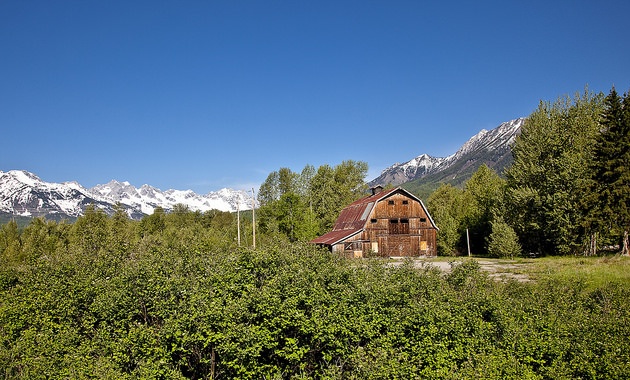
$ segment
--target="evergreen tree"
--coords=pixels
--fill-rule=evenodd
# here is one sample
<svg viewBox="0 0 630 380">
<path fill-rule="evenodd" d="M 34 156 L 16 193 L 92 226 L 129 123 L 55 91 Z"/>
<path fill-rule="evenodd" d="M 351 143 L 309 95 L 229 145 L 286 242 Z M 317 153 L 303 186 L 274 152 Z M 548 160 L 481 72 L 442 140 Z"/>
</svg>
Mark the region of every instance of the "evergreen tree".
<svg viewBox="0 0 630 380">
<path fill-rule="evenodd" d="M 592 172 L 591 190 L 592 192 L 589 216 L 590 226 L 600 233 L 605 234 L 611 231 L 618 231 L 621 236 L 621 253 L 629 256 L 628 237 L 628 231 L 630 227 L 630 98 L 627 93 L 622 100 L 614 88 L 604 100 L 604 109 L 601 120 L 601 131 L 595 143 L 594 158 L 591 166 Z"/>
</svg>

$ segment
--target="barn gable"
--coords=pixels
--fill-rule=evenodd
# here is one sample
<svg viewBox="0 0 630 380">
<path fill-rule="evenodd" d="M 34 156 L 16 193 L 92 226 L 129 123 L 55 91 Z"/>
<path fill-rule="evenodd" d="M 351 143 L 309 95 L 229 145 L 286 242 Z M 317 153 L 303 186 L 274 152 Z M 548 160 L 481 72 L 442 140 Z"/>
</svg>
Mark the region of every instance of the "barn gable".
<svg viewBox="0 0 630 380">
<path fill-rule="evenodd" d="M 399 187 L 383 191 L 375 190 L 371 195 L 358 200 L 347 206 L 342 210 L 334 225 L 333 230 L 311 241 L 311 243 L 329 247 L 333 252 L 338 252 L 357 257 L 364 257 L 368 255 L 375 255 L 387 257 L 398 256 L 434 256 L 436 252 L 436 233 L 438 229 L 422 201 L 404 189 Z"/>
</svg>

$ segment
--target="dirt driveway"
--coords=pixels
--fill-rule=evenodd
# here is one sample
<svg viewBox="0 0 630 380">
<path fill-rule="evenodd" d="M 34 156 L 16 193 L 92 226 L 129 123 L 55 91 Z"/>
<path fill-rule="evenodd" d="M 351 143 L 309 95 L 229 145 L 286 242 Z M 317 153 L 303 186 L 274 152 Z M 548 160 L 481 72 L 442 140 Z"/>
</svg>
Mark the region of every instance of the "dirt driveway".
<svg viewBox="0 0 630 380">
<path fill-rule="evenodd" d="M 522 282 L 527 282 L 531 281 L 526 274 L 522 273 L 528 264 L 509 260 L 475 259 L 478 262 L 482 270 L 488 273 L 490 277 L 500 281 L 504 281 L 512 279 Z M 426 258 L 413 259 L 414 266 L 421 268 L 428 266 L 437 268 L 446 273 L 450 272 L 453 266 L 463 262 L 465 260 L 471 260 L 468 258 L 454 258 L 450 261 L 447 261 L 443 258 L 436 259 Z M 392 265 L 399 265 L 403 263 L 405 259 L 401 258 L 392 258 Z"/>
</svg>

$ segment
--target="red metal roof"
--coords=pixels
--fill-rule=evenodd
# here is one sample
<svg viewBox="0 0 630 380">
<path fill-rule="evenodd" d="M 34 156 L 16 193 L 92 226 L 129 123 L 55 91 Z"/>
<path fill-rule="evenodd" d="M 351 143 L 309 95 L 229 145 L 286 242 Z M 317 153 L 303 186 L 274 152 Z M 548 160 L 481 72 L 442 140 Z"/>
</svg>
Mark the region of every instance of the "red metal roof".
<svg viewBox="0 0 630 380">
<path fill-rule="evenodd" d="M 341 230 L 334 230 L 321 236 L 317 238 L 312 240 L 311 243 L 318 244 L 329 245 L 333 245 L 354 235 L 362 231 L 362 227 L 357 229 Z"/>
<path fill-rule="evenodd" d="M 370 213 L 376 202 L 397 190 L 395 187 L 394 189 L 386 190 L 379 193 L 362 198 L 352 203 L 344 208 L 337 219 L 333 228 L 333 231 L 350 229 L 363 228 Z"/>
<path fill-rule="evenodd" d="M 329 245 L 333 245 L 362 231 L 364 227 L 372 209 L 377 201 L 394 192 L 397 188 L 388 190 L 379 192 L 379 193 L 362 198 L 345 207 L 341 212 L 334 225 L 333 230 L 311 241 L 311 243 Z"/>
</svg>

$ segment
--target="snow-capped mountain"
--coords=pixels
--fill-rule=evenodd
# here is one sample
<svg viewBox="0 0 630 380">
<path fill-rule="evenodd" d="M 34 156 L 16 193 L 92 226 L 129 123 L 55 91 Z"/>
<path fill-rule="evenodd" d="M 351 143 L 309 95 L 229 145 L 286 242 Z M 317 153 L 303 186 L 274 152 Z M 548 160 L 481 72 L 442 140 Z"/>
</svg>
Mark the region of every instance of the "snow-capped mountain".
<svg viewBox="0 0 630 380">
<path fill-rule="evenodd" d="M 0 172 L 0 212 L 16 215 L 37 217 L 44 216 L 52 218 L 75 217 L 79 216 L 90 203 L 109 213 L 113 213 L 113 205 L 105 200 L 92 195 L 89 190 L 75 182 L 55 183 L 44 182 L 34 174 L 26 171 L 13 170 L 8 172 Z"/>
<path fill-rule="evenodd" d="M 416 178 L 421 178 L 429 174 L 441 166 L 447 158 L 433 157 L 425 153 L 402 164 L 397 163 L 383 170 L 380 175 L 369 183 L 371 187 L 379 185 L 385 185 L 389 184 L 396 186 L 404 183 Z"/>
<path fill-rule="evenodd" d="M 127 182 L 120 182 L 113 180 L 104 185 L 98 185 L 92 188 L 91 192 L 105 198 L 140 210 L 145 214 L 151 214 L 157 206 L 169 211 L 177 204 L 187 205 L 191 211 L 205 211 L 213 209 L 223 211 L 236 211 L 237 207 L 241 209 L 251 209 L 252 204 L 251 195 L 244 191 L 234 190 L 225 188 L 218 191 L 202 195 L 197 194 L 191 190 L 172 190 L 162 191 L 146 184 L 137 189 Z"/>
<path fill-rule="evenodd" d="M 171 190 L 163 191 L 145 184 L 138 189 L 127 182 L 114 181 L 88 189 L 75 182 L 53 183 L 45 182 L 34 174 L 23 170 L 13 170 L 8 172 L 0 172 L 0 212 L 14 215 L 55 218 L 59 219 L 67 217 L 74 218 L 80 216 L 88 205 L 92 204 L 109 214 L 113 214 L 116 204 L 121 204 L 131 218 L 138 219 L 144 215 L 153 213 L 155 208 L 160 207 L 169 212 L 176 204 L 183 204 L 193 211 L 207 211 L 212 209 L 232 212 L 238 209 L 252 209 L 252 197 L 245 191 L 223 189 L 203 195 L 197 194 L 190 190 Z"/>
<path fill-rule="evenodd" d="M 484 163 L 490 167 L 498 170 L 502 169 L 510 158 L 511 145 L 520 131 L 525 118 L 519 118 L 504 123 L 489 131 L 484 129 L 471 138 L 455 153 L 447 157 L 435 157 L 425 154 L 421 155 L 401 164 L 397 163 L 383 170 L 377 178 L 369 182 L 370 186 L 391 184 L 395 186 L 428 177 L 455 170 L 454 176 L 464 173 L 470 174 L 470 166 L 478 167 Z"/>
</svg>

